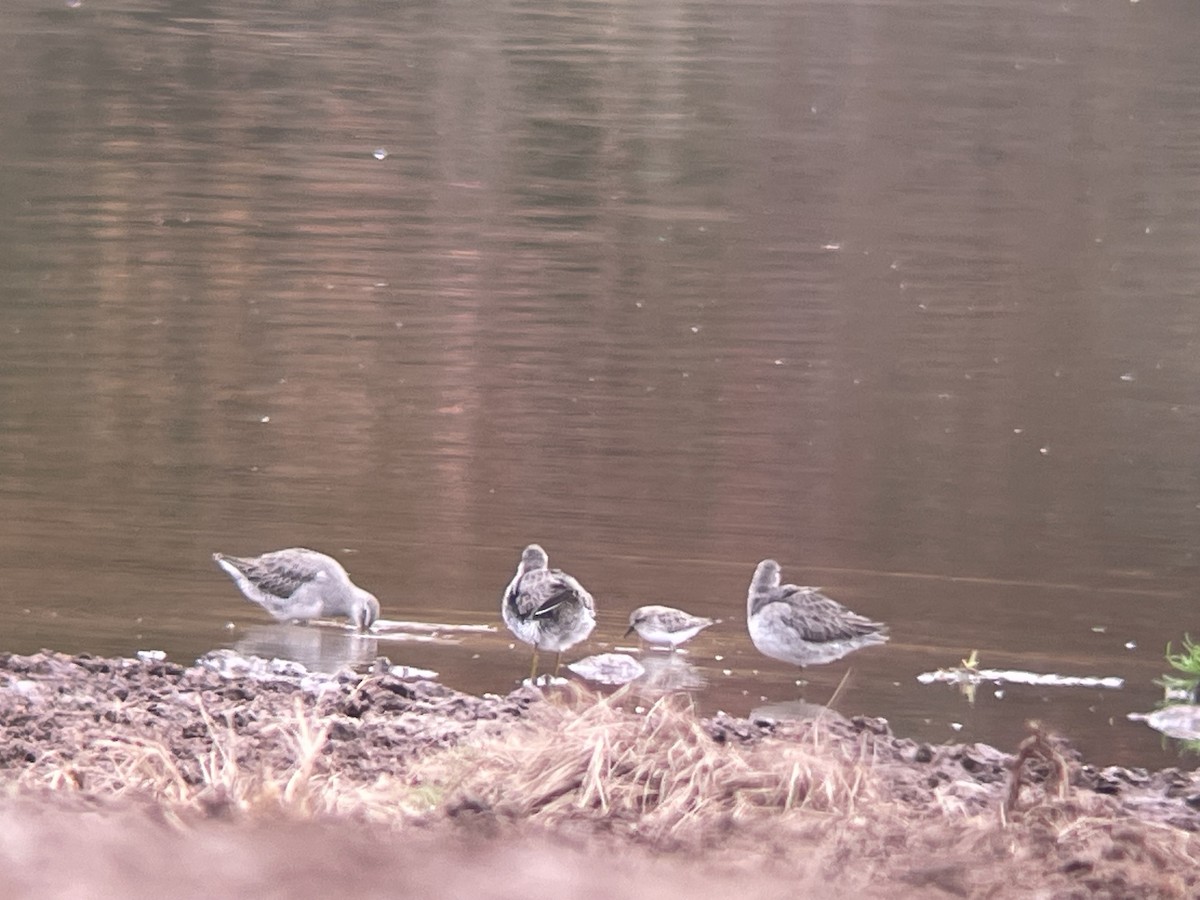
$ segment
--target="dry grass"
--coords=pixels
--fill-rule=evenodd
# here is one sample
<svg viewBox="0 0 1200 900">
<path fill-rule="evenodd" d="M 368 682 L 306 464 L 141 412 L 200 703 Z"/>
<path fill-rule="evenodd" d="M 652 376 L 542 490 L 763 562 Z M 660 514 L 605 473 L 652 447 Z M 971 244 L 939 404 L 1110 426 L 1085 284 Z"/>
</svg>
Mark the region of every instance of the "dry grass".
<svg viewBox="0 0 1200 900">
<path fill-rule="evenodd" d="M 551 826 L 573 819 L 601 821 L 656 844 L 694 841 L 715 827 L 734 825 L 771 813 L 802 811 L 854 816 L 859 803 L 867 802 L 877 811 L 884 798 L 873 775 L 865 743 L 850 747 L 823 741 L 823 729 L 814 726 L 806 742 L 750 746 L 721 745 L 712 739 L 689 708 L 670 698 L 661 699 L 640 716 L 621 709 L 625 697 L 619 693 L 609 699 L 577 694 L 561 702 L 542 704 L 525 724 L 489 741 L 427 758 L 410 773 L 415 782 L 442 784 L 446 794 L 445 807 L 452 813 L 470 809 Z"/>
<path fill-rule="evenodd" d="M 201 715 L 208 729 L 210 750 L 202 757 L 182 760 L 163 741 L 132 735 L 96 740 L 67 760 L 52 750 L 20 772 L 13 786 L 20 790 L 78 791 L 110 800 L 152 800 L 173 817 L 190 812 L 219 817 L 281 813 L 298 819 L 338 816 L 394 824 L 428 812 L 433 805 L 427 791 L 414 791 L 398 779 L 380 779 L 366 784 L 345 773 L 329 771 L 321 759 L 332 723 L 308 712 L 297 698 L 290 717 L 270 726 L 263 734 L 278 738 L 289 747 L 288 764 L 275 768 L 260 759 L 246 740 L 229 725 L 216 723 L 201 706 Z M 188 776 L 183 769 L 188 762 L 197 774 Z"/>
<path fill-rule="evenodd" d="M 297 701 L 286 718 L 255 736 L 275 744 L 269 755 L 224 721 L 203 715 L 209 749 L 202 759 L 179 757 L 166 740 L 116 736 L 89 743 L 67 760 L 51 751 L 14 775 L 17 790 L 48 789 L 120 800 L 149 798 L 176 824 L 200 814 L 241 820 L 354 821 L 405 829 L 419 823 L 434 830 L 456 819 L 486 823 L 494 835 L 509 843 L 551 834 L 555 846 L 575 835 L 575 852 L 599 858 L 613 852 L 594 840 L 637 843 L 649 851 L 702 850 L 705 867 L 732 877 L 836 884 L 844 896 L 1024 896 L 1014 884 L 1034 886 L 1046 896 L 1083 896 L 1112 881 L 1117 897 L 1189 897 L 1200 893 L 1200 836 L 1131 816 L 1112 798 L 1068 789 L 1067 763 L 1042 736 L 1030 738 L 1009 779 L 986 785 L 963 775 L 931 787 L 926 773 L 891 754 L 877 759 L 873 736 L 819 721 L 758 743 L 716 742 L 686 704 L 664 698 L 640 715 L 622 708 L 629 698 L 621 693 L 606 699 L 579 690 L 531 707 L 526 719 L 496 734 L 431 752 L 388 776 L 372 780 L 331 765 L 327 749 L 333 723 Z M 1049 781 L 1022 775 L 1022 765 L 1041 762 L 1056 773 Z"/>
<path fill-rule="evenodd" d="M 1009 788 L 1002 780 L 989 787 L 964 779 L 913 798 L 912 767 L 891 757 L 876 759 L 869 735 L 854 736 L 818 720 L 784 739 L 745 745 L 716 743 L 689 709 L 664 699 L 639 716 L 622 710 L 622 694 L 607 700 L 577 693 L 536 709 L 526 724 L 501 737 L 424 759 L 409 774 L 414 781 L 436 784 L 446 797 L 440 811 L 451 816 L 478 812 L 489 819 L 531 824 L 559 835 L 609 833 L 660 850 L 703 851 L 707 861 L 740 868 L 752 860 L 754 872 L 834 880 L 845 895 L 876 894 L 883 884 L 922 896 L 1025 896 L 1013 887 L 1020 881 L 1066 897 L 1115 879 L 1117 896 L 1190 897 L 1197 891 L 1200 838 L 1169 826 L 1120 819 L 1111 797 L 1068 795 L 1064 765 L 1050 781 L 1025 784 L 1023 808 L 1003 811 Z"/>
<path fill-rule="evenodd" d="M 755 746 L 725 745 L 714 742 L 688 705 L 665 697 L 640 716 L 624 710 L 622 693 L 608 699 L 581 690 L 537 706 L 527 720 L 495 737 L 431 753 L 404 770 L 368 783 L 330 768 L 323 756 L 331 725 L 295 702 L 291 716 L 262 733 L 287 745 L 286 763 L 271 767 L 229 724 L 216 721 L 201 710 L 209 738 L 206 756 L 181 760 L 162 740 L 128 735 L 93 741 L 67 760 L 52 751 L 18 773 L 19 787 L 77 791 L 112 798 L 150 798 L 172 811 L 224 815 L 280 811 L 298 818 L 338 815 L 392 824 L 473 810 L 550 827 L 569 819 L 601 823 L 658 846 L 701 842 L 704 835 L 775 813 L 804 812 L 852 818 L 864 802 L 878 815 L 887 798 L 873 772 L 868 743 L 833 742 L 817 723 L 804 741 Z"/>
</svg>

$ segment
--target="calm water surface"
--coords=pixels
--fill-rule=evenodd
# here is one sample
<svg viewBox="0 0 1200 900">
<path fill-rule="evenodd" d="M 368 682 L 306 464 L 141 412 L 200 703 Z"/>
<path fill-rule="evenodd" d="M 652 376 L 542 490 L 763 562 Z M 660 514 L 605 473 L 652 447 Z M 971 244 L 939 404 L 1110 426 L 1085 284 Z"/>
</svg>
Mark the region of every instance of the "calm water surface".
<svg viewBox="0 0 1200 900">
<path fill-rule="evenodd" d="M 384 653 L 470 691 L 506 691 L 526 671 L 527 653 L 505 631 L 438 642 L 354 640 L 332 630 L 271 625 L 210 562 L 212 550 L 248 554 L 299 543 L 337 554 L 394 618 L 499 625 L 498 602 L 524 544 L 537 539 L 598 597 L 599 627 L 574 656 L 618 646 L 631 607 L 659 601 L 725 620 L 695 641 L 683 672 L 706 711 L 826 700 L 851 668 L 839 709 L 888 717 L 904 735 L 1015 744 L 1032 716 L 1065 731 L 1099 762 L 1164 763 L 1177 753 L 1125 713 L 1153 707 L 1165 644 L 1199 631 L 1200 419 L 1200 11 L 1191 2 L 755 2 L 353 2 L 11 0 L 0 9 L 0 627 L 3 649 L 123 653 L 159 647 L 183 662 L 217 646 L 335 661 Z M 745 633 L 744 594 L 755 563 L 767 556 L 861 612 L 891 622 L 893 643 L 803 674 L 758 655 Z M 951 687 L 918 685 L 917 673 L 954 664 L 974 648 L 985 665 L 1127 679 L 1121 691 L 989 687 L 970 705 Z"/>
</svg>

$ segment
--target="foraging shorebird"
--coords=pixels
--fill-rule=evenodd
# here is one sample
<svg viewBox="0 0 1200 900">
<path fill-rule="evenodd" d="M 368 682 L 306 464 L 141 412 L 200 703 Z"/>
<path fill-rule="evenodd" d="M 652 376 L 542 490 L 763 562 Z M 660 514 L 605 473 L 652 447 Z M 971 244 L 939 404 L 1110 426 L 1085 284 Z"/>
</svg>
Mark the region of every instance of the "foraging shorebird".
<svg viewBox="0 0 1200 900">
<path fill-rule="evenodd" d="M 781 584 L 780 566 L 776 561 L 767 559 L 758 564 L 749 588 L 747 603 L 747 625 L 753 643 L 764 655 L 800 666 L 829 663 L 863 647 L 885 643 L 888 639 L 887 626 L 855 613 L 823 594 L 816 588 Z"/>
<path fill-rule="evenodd" d="M 291 548 L 267 553 L 257 557 L 243 558 L 214 553 L 213 560 L 227 572 L 247 598 L 261 606 L 277 620 L 304 622 L 312 618 L 345 615 L 361 631 L 367 631 L 378 618 L 380 609 L 377 598 L 354 584 L 341 564 L 327 555 L 305 548 Z"/>
<path fill-rule="evenodd" d="M 637 608 L 630 613 L 629 624 L 625 637 L 635 630 L 641 639 L 651 644 L 667 644 L 673 650 L 681 644 L 689 640 L 705 628 L 713 624 L 714 619 L 696 616 L 675 608 L 658 605 L 648 605 Z"/>
<path fill-rule="evenodd" d="M 514 577 L 506 589 L 502 602 L 502 617 L 509 630 L 522 641 L 533 646 L 530 680 L 536 676 L 539 650 L 556 651 L 555 675 L 559 668 L 562 652 L 587 637 L 595 626 L 595 608 L 593 598 L 575 578 L 557 569 L 548 569 L 548 556 L 538 544 L 532 544 L 525 548 Z"/>
</svg>

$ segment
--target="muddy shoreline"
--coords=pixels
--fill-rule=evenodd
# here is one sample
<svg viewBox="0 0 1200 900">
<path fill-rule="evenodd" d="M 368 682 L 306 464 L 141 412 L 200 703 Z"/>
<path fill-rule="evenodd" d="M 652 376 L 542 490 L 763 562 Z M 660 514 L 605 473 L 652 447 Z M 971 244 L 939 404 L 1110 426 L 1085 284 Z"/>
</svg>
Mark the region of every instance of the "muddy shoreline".
<svg viewBox="0 0 1200 900">
<path fill-rule="evenodd" d="M 292 897 L 342 891 L 347 880 L 366 887 L 398 883 L 398 872 L 455 870 L 464 897 L 476 889 L 467 874 L 501 859 L 527 858 L 527 869 L 492 884 L 488 896 L 602 895 L 678 896 L 699 885 L 713 895 L 785 896 L 804 883 L 815 896 L 1197 896 L 1200 881 L 1200 774 L 1182 769 L 1148 771 L 1091 764 L 1058 737 L 1032 732 L 1021 755 L 980 744 L 928 745 L 895 736 L 883 720 L 827 714 L 809 723 L 694 716 L 685 702 L 667 697 L 647 709 L 619 693 L 608 699 L 574 687 L 474 697 L 394 669 L 382 660 L 364 670 L 320 677 L 285 664 L 238 658 L 225 650 L 186 667 L 165 660 L 0 654 L 0 861 L 0 892 L 12 897 L 45 895 L 51 876 L 96 896 L 130 896 L 120 874 L 98 864 L 75 869 L 19 849 L 42 831 L 76 861 L 121 855 L 149 886 L 169 859 L 178 892 L 193 858 L 207 892 L 249 889 L 254 883 L 206 865 L 195 848 L 224 841 L 270 866 L 301 856 L 309 876 L 289 890 Z M 341 847 L 358 862 L 345 871 L 304 846 Z M 432 877 L 429 896 L 453 896 L 449 882 Z M 607 862 L 616 854 L 629 863 L 620 877 Z M 99 849 L 95 821 L 109 822 Z M 284 826 L 294 837 L 275 853 Z"/>
</svg>

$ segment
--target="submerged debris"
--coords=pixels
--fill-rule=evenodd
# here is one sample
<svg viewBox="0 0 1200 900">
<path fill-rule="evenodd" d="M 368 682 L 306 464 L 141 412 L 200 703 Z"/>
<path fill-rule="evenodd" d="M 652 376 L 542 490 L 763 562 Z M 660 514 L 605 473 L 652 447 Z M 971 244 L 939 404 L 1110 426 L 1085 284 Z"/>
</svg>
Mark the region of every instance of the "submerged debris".
<svg viewBox="0 0 1200 900">
<path fill-rule="evenodd" d="M 328 687 L 349 681 L 358 681 L 360 677 L 353 670 L 345 669 L 336 674 L 310 670 L 298 661 L 276 658 L 268 659 L 251 655 L 245 655 L 229 649 L 221 649 L 209 652 L 197 660 L 196 667 L 212 670 L 224 678 L 246 678 L 258 681 L 286 680 L 296 684 L 307 693 L 320 693 Z M 389 674 L 402 679 L 435 680 L 438 675 L 436 671 L 403 665 L 394 665 L 385 657 L 379 657 L 369 669 L 369 674 L 378 675 Z"/>
<path fill-rule="evenodd" d="M 453 624 L 406 620 L 398 620 L 378 619 L 375 624 L 373 630 L 376 634 L 391 631 L 403 631 L 434 634 L 449 633 L 496 633 L 498 629 L 494 625 L 482 624 Z"/>
<path fill-rule="evenodd" d="M 978 685 L 984 683 L 1005 683 L 1045 686 L 1121 689 L 1125 680 L 1119 677 L 1069 676 L 1046 673 L 1034 673 L 1021 670 L 977 669 L 953 667 L 920 674 L 916 678 L 921 684 L 944 683 L 959 685 Z"/>
<path fill-rule="evenodd" d="M 646 670 L 640 662 L 628 654 L 620 653 L 604 653 L 587 657 L 568 665 L 568 669 L 581 677 L 599 684 L 610 685 L 621 685 L 626 684 L 642 676 Z"/>
<path fill-rule="evenodd" d="M 1152 728 L 1171 738 L 1189 741 L 1200 741 L 1200 705 L 1188 703 L 1189 704 L 1174 704 L 1147 714 L 1132 712 L 1127 715 L 1128 720 L 1143 721 Z"/>
</svg>

